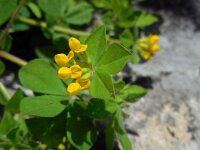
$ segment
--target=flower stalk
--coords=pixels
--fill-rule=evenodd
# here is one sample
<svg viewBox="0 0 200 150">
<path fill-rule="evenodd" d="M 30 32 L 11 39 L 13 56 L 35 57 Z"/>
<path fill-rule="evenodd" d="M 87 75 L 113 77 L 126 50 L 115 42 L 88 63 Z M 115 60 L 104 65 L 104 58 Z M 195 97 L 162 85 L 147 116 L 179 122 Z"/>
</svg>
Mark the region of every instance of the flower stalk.
<svg viewBox="0 0 200 150">
<path fill-rule="evenodd" d="M 8 53 L 2 50 L 0 50 L 0 57 L 1 57 L 14 63 L 20 66 L 23 66 L 27 64 L 28 63 L 24 60 L 18 57 Z"/>
</svg>

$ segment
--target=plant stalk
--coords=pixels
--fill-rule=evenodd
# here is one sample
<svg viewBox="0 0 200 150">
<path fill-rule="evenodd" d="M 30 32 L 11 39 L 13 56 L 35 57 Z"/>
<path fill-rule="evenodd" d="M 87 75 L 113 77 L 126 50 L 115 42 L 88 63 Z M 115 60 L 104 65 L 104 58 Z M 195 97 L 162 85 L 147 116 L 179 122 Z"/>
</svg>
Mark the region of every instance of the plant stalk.
<svg viewBox="0 0 200 150">
<path fill-rule="evenodd" d="M 4 104 L 8 103 L 7 102 L 10 98 L 11 97 L 3 84 L 0 82 L 0 93 L 2 94 L 3 98 L 4 99 L 2 99 Z"/>
<path fill-rule="evenodd" d="M 28 63 L 24 60 L 20 58 L 6 52 L 2 50 L 0 50 L 0 57 L 1 57 L 10 61 L 14 63 L 20 65 L 18 66 L 23 66 L 27 64 Z"/>
<path fill-rule="evenodd" d="M 84 36 L 88 36 L 92 33 L 89 32 L 86 32 L 72 29 L 63 27 L 61 26 L 56 25 L 52 27 L 54 28 L 53 29 L 57 32 L 59 32 L 72 35 Z M 39 27 L 44 29 L 47 28 L 47 23 L 42 21 L 38 21 L 33 19 L 21 16 L 18 16 L 17 20 L 18 18 L 18 22 L 19 21 L 26 24 Z M 117 43 L 121 42 L 118 39 L 110 38 L 109 37 L 109 41 L 113 43 L 113 42 Z"/>
<path fill-rule="evenodd" d="M 84 36 L 89 36 L 90 34 L 89 32 L 85 32 L 76 30 L 63 27 L 56 25 L 52 27 L 54 28 L 53 29 L 57 32 L 61 32 L 67 34 L 73 35 Z M 18 21 L 34 26 L 40 27 L 44 29 L 47 28 L 47 23 L 42 21 L 38 21 L 30 18 L 19 16 L 17 17 Z"/>
</svg>

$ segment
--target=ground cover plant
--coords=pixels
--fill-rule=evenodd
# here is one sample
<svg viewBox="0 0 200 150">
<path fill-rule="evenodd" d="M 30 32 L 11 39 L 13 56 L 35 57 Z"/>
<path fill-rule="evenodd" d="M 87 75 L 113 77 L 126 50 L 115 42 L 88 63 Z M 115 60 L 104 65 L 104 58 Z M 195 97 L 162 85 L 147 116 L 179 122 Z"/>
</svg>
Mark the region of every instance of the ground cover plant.
<svg viewBox="0 0 200 150">
<path fill-rule="evenodd" d="M 154 53 L 160 50 L 158 43 L 160 36 L 152 34 L 140 37 L 139 32 L 144 28 L 156 22 L 156 17 L 135 9 L 133 3 L 128 0 L 122 2 L 118 0 L 99 1 L 93 0 L 89 1 L 79 0 L 40 0 L 36 1 L 30 0 L 0 0 L 0 23 L 1 27 L 0 38 L 0 57 L 15 63 L 21 66 L 18 72 L 18 75 L 21 85 L 32 91 L 33 95 L 25 95 L 21 89 L 16 89 L 14 95 L 10 96 L 5 86 L 1 83 L 0 86 L 0 102 L 4 109 L 0 124 L 0 144 L 2 149 L 86 149 L 91 149 L 97 141 L 100 132 L 103 127 L 98 125 L 103 123 L 105 136 L 106 149 L 113 149 L 116 140 L 124 150 L 129 150 L 133 148 L 132 144 L 128 137 L 123 121 L 124 116 L 123 109 L 133 102 L 137 102 L 139 98 L 145 95 L 147 91 L 142 86 L 126 84 L 122 79 L 116 79 L 116 75 L 121 71 L 128 62 L 137 63 L 150 60 L 153 58 Z M 18 56 L 13 55 L 12 52 L 16 51 L 22 45 L 16 46 L 15 42 L 18 34 L 28 33 L 28 43 L 22 43 L 26 49 L 26 53 L 32 53 L 32 58 L 28 62 Z M 3 74 L 5 67 L 4 61 L 0 60 L 0 73 Z"/>
</svg>

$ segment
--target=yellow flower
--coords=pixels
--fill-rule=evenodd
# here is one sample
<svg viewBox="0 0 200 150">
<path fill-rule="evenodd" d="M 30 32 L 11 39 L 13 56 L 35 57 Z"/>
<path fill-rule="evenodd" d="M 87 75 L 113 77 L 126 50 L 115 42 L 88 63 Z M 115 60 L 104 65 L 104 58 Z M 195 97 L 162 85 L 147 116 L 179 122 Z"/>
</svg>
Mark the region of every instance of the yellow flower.
<svg viewBox="0 0 200 150">
<path fill-rule="evenodd" d="M 70 51 L 67 56 L 69 61 L 74 57 L 74 52 L 72 51 Z"/>
<path fill-rule="evenodd" d="M 160 51 L 160 46 L 158 44 L 154 44 L 150 46 L 150 51 L 152 52 L 156 52 Z"/>
<path fill-rule="evenodd" d="M 71 77 L 75 79 L 76 79 L 80 77 L 81 77 L 82 74 L 82 70 L 80 66 L 78 65 L 74 65 L 70 67 L 70 68 L 72 72 L 72 73 Z"/>
<path fill-rule="evenodd" d="M 63 67 L 61 66 L 66 66 L 68 62 L 68 58 L 65 54 L 61 53 L 62 54 L 56 54 L 54 58 L 57 65 Z"/>
<path fill-rule="evenodd" d="M 65 145 L 61 144 L 58 145 L 58 150 L 65 150 Z"/>
<path fill-rule="evenodd" d="M 160 40 L 160 36 L 158 35 L 151 35 L 148 37 L 151 44 L 155 44 L 156 43 Z"/>
<path fill-rule="evenodd" d="M 150 35 L 147 37 L 145 37 L 138 39 L 137 43 L 137 47 L 139 52 L 141 56 L 141 58 L 142 56 L 144 60 L 149 60 L 153 59 L 153 54 L 156 52 L 160 51 L 160 46 L 156 43 L 160 40 L 160 36 L 158 35 Z"/>
<path fill-rule="evenodd" d="M 67 89 L 67 90 L 69 93 L 74 95 L 78 93 L 81 89 L 81 87 L 79 83 L 70 83 Z"/>
<path fill-rule="evenodd" d="M 67 64 L 74 56 L 74 55 L 73 51 L 70 51 L 68 55 L 62 54 L 64 53 L 58 54 L 56 54 L 54 58 L 57 65 L 61 67 L 66 66 L 67 66 Z"/>
<path fill-rule="evenodd" d="M 70 68 L 66 67 L 61 67 L 58 71 L 58 76 L 62 79 L 66 79 L 70 77 L 71 77 L 72 74 L 72 70 Z"/>
<path fill-rule="evenodd" d="M 81 85 L 81 90 L 88 89 L 90 87 L 90 83 L 91 84 L 89 79 L 85 78 L 79 78 L 81 79 L 77 79 L 76 82 L 79 83 L 80 87 Z"/>
<path fill-rule="evenodd" d="M 153 58 L 153 53 L 146 51 L 141 51 L 140 53 L 142 57 L 146 60 L 152 60 Z"/>
<path fill-rule="evenodd" d="M 87 45 L 85 45 L 81 44 L 79 40 L 73 37 L 69 39 L 69 46 L 71 50 L 77 53 L 83 52 L 86 51 L 87 47 Z"/>
</svg>

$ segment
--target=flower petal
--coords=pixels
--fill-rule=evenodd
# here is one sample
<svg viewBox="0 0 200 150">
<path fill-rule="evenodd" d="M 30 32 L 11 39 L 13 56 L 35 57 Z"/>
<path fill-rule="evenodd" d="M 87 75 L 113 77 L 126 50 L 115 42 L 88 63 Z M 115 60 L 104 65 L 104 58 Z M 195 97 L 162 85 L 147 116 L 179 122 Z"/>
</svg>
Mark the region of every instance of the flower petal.
<svg viewBox="0 0 200 150">
<path fill-rule="evenodd" d="M 160 40 L 160 36 L 158 35 L 150 35 L 149 38 L 151 44 L 155 44 L 156 43 Z"/>
<path fill-rule="evenodd" d="M 88 89 L 89 88 L 91 83 L 89 79 L 85 78 L 79 78 L 81 79 L 77 79 L 76 82 L 80 84 L 81 88 L 81 90 Z"/>
<path fill-rule="evenodd" d="M 77 39 L 73 37 L 69 39 L 69 46 L 72 51 L 77 51 L 81 46 L 80 41 Z"/>
<path fill-rule="evenodd" d="M 78 65 L 74 65 L 70 67 L 72 71 L 72 78 L 76 79 L 80 77 L 81 77 L 82 73 L 82 70 L 80 66 Z"/>
<path fill-rule="evenodd" d="M 69 61 L 74 57 L 74 52 L 71 50 L 68 54 L 67 56 Z"/>
<path fill-rule="evenodd" d="M 67 89 L 67 90 L 69 93 L 74 95 L 78 93 L 81 89 L 81 87 L 79 83 L 71 83 L 71 85 L 70 83 Z"/>
<path fill-rule="evenodd" d="M 54 57 L 54 59 L 57 65 L 62 67 L 67 65 L 68 61 L 69 61 L 67 56 L 65 54 L 61 53 L 62 54 L 56 54 Z"/>
<path fill-rule="evenodd" d="M 67 79 L 67 78 L 71 77 L 72 73 L 71 69 L 67 67 L 61 67 L 58 71 L 58 76 L 62 79 Z"/>
<path fill-rule="evenodd" d="M 151 44 L 150 51 L 152 52 L 156 52 L 160 51 L 160 46 L 157 44 L 153 44 L 152 46 Z"/>
<path fill-rule="evenodd" d="M 87 47 L 87 45 L 81 45 L 79 49 L 74 51 L 77 53 L 80 53 L 86 51 Z"/>
<path fill-rule="evenodd" d="M 153 59 L 153 54 L 150 52 L 144 51 L 140 51 L 141 56 L 146 60 L 149 60 Z"/>
</svg>

